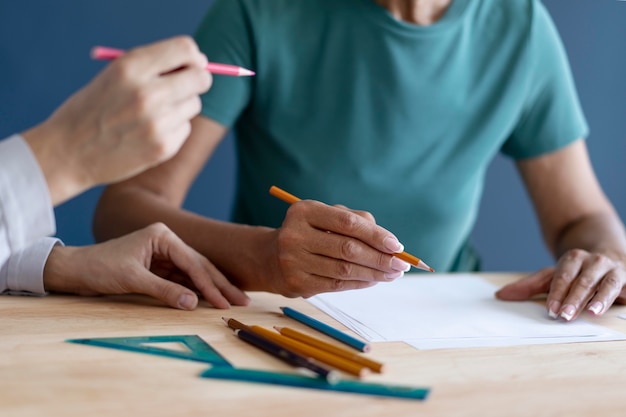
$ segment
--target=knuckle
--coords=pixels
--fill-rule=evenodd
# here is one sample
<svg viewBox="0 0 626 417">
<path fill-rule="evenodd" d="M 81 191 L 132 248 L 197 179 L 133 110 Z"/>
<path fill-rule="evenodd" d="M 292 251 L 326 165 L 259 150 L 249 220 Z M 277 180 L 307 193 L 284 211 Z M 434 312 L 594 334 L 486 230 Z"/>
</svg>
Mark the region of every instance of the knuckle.
<svg viewBox="0 0 626 417">
<path fill-rule="evenodd" d="M 556 273 L 555 272 L 553 281 L 555 285 L 560 286 L 566 286 L 573 281 L 574 277 L 570 274 L 562 271 Z"/>
<path fill-rule="evenodd" d="M 182 36 L 177 36 L 174 40 L 176 47 L 180 50 L 188 54 L 194 54 L 199 52 L 198 47 L 196 43 L 193 38 L 187 35 L 180 35 Z"/>
<path fill-rule="evenodd" d="M 588 275 L 584 275 L 580 277 L 578 282 L 579 286 L 583 288 L 588 290 L 593 288 L 595 287 L 597 282 L 595 278 L 592 276 Z"/>
<path fill-rule="evenodd" d="M 572 249 L 567 251 L 565 255 L 564 255 L 566 259 L 572 261 L 581 260 L 586 256 L 587 252 L 581 249 Z"/>
<path fill-rule="evenodd" d="M 395 269 L 392 266 L 393 260 L 393 256 L 388 255 L 383 253 L 380 253 L 377 261 L 378 269 L 383 270 L 391 270 Z"/>
<path fill-rule="evenodd" d="M 603 266 L 607 266 L 611 264 L 613 262 L 607 256 L 600 254 L 593 254 L 590 261 L 592 265 Z"/>
<path fill-rule="evenodd" d="M 343 278 L 347 278 L 352 276 L 353 268 L 353 264 L 349 262 L 342 261 L 338 261 L 336 265 L 336 272 L 338 277 Z"/>
<path fill-rule="evenodd" d="M 360 224 L 360 220 L 359 216 L 353 213 L 349 212 L 342 212 L 338 219 L 341 229 L 349 233 L 354 230 L 358 229 Z"/>
<path fill-rule="evenodd" d="M 162 222 L 154 222 L 156 223 L 152 223 L 149 227 L 154 233 L 163 234 L 167 234 L 174 233 Z"/>
<path fill-rule="evenodd" d="M 174 285 L 162 285 L 158 290 L 158 294 L 160 294 L 160 298 L 163 300 L 169 300 L 174 298 L 176 294 L 177 290 L 176 286 Z"/>
<path fill-rule="evenodd" d="M 339 279 L 332 279 L 330 283 L 330 290 L 334 292 L 341 291 L 343 291 L 347 289 L 347 281 Z"/>
<path fill-rule="evenodd" d="M 603 285 L 615 290 L 621 290 L 623 286 L 622 282 L 618 277 L 613 274 L 609 274 L 603 281 Z"/>
<path fill-rule="evenodd" d="M 307 217 L 309 210 L 310 202 L 304 202 L 300 201 L 290 205 L 287 211 L 287 218 L 296 217 Z"/>
<path fill-rule="evenodd" d="M 132 63 L 128 56 L 123 56 L 111 63 L 108 68 L 114 80 L 115 80 L 121 84 L 129 84 L 134 79 L 135 73 Z"/>
<path fill-rule="evenodd" d="M 353 240 L 349 239 L 345 239 L 340 246 L 340 254 L 341 258 L 347 260 L 351 260 L 356 258 L 360 252 L 359 245 Z"/>
<path fill-rule="evenodd" d="M 375 217 L 370 212 L 361 210 L 355 210 L 354 213 L 363 218 L 373 223 L 376 223 Z"/>
</svg>

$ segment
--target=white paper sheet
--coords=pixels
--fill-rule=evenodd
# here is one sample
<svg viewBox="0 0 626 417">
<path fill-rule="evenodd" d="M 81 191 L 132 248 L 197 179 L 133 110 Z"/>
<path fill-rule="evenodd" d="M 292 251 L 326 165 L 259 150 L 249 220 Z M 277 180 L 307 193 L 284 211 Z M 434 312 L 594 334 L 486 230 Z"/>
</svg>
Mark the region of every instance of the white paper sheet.
<svg viewBox="0 0 626 417">
<path fill-rule="evenodd" d="M 568 323 L 548 318 L 545 307 L 533 302 L 506 302 L 495 299 L 494 295 L 497 287 L 477 277 L 462 274 L 444 275 L 408 274 L 392 283 L 381 283 L 371 288 L 351 291 L 321 294 L 307 300 L 369 341 L 404 341 L 420 349 L 521 345 L 528 344 L 567 343 L 587 341 L 626 340 L 626 335 L 581 319 Z"/>
</svg>

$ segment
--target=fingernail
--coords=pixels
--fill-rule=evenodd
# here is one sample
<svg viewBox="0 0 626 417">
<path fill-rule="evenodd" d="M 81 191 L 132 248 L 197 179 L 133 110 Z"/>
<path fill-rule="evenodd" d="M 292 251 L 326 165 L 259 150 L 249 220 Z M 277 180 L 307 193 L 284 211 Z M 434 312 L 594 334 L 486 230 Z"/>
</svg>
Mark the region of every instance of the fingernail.
<svg viewBox="0 0 626 417">
<path fill-rule="evenodd" d="M 196 298 L 188 294 L 184 294 L 179 297 L 178 301 L 178 305 L 181 309 L 190 310 L 194 309 L 196 306 Z"/>
<path fill-rule="evenodd" d="M 404 246 L 395 238 L 391 237 L 386 237 L 388 238 L 385 238 L 383 243 L 385 247 L 386 248 L 391 251 L 396 252 L 401 252 L 404 250 Z"/>
<path fill-rule="evenodd" d="M 396 257 L 392 258 L 391 266 L 394 270 L 406 272 L 410 270 L 411 266 L 410 264 Z"/>
<path fill-rule="evenodd" d="M 401 271 L 397 272 L 389 273 L 385 274 L 385 278 L 388 280 L 394 280 L 403 276 L 404 275 L 404 271 Z"/>
<path fill-rule="evenodd" d="M 558 301 L 554 301 L 550 303 L 548 313 L 550 318 L 556 319 L 558 316 L 558 314 L 557 313 L 560 307 L 560 303 Z"/>
<path fill-rule="evenodd" d="M 587 309 L 592 312 L 596 315 L 598 315 L 602 312 L 604 308 L 604 304 L 602 302 L 596 301 Z"/>
<path fill-rule="evenodd" d="M 573 318 L 575 311 L 575 309 L 573 305 L 566 305 L 560 315 L 561 317 L 567 321 L 569 321 Z"/>
</svg>

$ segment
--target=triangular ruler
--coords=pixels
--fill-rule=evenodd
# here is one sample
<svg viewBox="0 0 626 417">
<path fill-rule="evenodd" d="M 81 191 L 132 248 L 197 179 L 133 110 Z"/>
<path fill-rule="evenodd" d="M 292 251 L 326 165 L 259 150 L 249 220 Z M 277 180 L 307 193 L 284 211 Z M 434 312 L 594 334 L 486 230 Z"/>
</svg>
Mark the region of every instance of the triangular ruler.
<svg viewBox="0 0 626 417">
<path fill-rule="evenodd" d="M 70 339 L 66 342 L 96 346 L 156 355 L 168 357 L 208 363 L 214 366 L 222 366 L 233 367 L 230 363 L 209 345 L 197 335 L 169 335 L 165 336 L 116 337 L 110 338 Z M 188 348 L 188 351 L 153 346 L 160 343 L 166 344 L 179 343 Z"/>
</svg>

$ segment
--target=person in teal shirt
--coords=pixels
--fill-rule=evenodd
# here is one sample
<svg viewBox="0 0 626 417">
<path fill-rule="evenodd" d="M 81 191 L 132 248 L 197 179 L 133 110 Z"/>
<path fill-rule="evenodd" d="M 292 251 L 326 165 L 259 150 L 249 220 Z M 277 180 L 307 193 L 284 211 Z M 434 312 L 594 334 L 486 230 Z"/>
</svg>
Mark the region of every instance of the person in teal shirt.
<svg viewBox="0 0 626 417">
<path fill-rule="evenodd" d="M 561 41 L 545 8 L 539 0 L 474 1 L 333 0 L 216 0 L 195 35 L 200 48 L 212 60 L 236 64 L 257 71 L 254 78 L 215 77 L 213 88 L 203 96 L 202 115 L 194 120 L 192 134 L 177 157 L 156 169 L 104 191 L 94 225 L 98 238 L 107 238 L 158 220 L 167 224 L 244 289 L 273 291 L 289 296 L 309 296 L 320 292 L 361 288 L 400 277 L 410 266 L 393 255 L 405 247 L 439 271 L 478 271 L 480 259 L 467 241 L 476 219 L 488 164 L 499 151 L 515 160 L 536 209 L 546 242 L 559 262 L 497 293 L 503 299 L 522 299 L 538 292 L 549 292 L 548 313 L 570 321 L 586 308 L 600 315 L 618 298 L 625 282 L 626 239 L 621 221 L 598 184 L 588 159 L 585 142 L 588 131 Z M 233 223 L 218 222 L 179 209 L 189 186 L 229 128 L 236 131 L 238 164 Z M 273 184 L 307 200 L 288 207 L 267 193 Z"/>
</svg>

